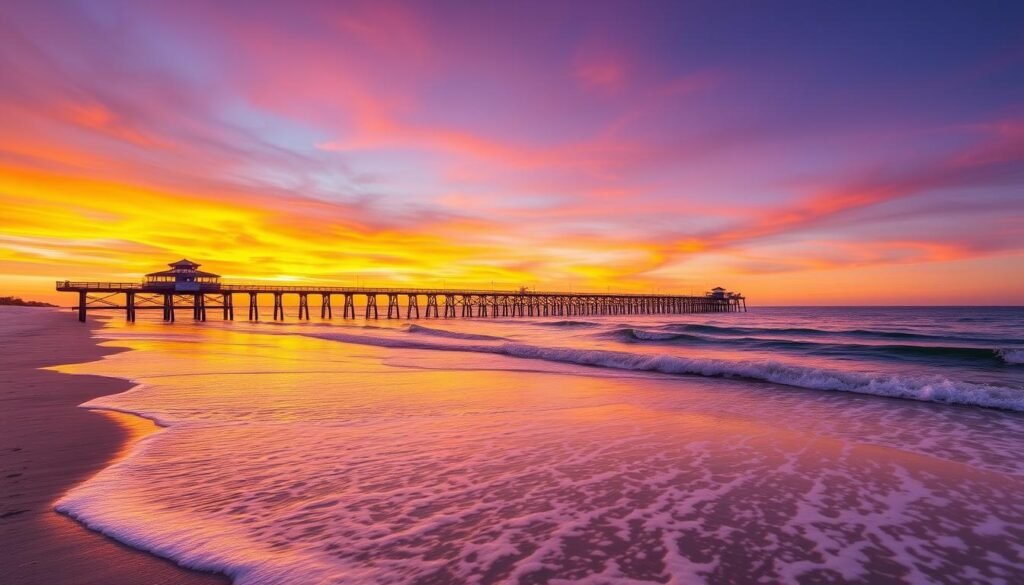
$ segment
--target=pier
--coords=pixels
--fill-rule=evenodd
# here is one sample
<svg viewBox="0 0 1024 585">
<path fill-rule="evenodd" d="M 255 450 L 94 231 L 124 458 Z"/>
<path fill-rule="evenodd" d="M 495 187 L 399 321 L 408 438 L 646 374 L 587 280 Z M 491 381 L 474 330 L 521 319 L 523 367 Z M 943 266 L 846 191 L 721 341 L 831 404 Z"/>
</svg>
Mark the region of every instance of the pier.
<svg viewBox="0 0 1024 585">
<path fill-rule="evenodd" d="M 321 319 L 332 319 L 336 300 L 341 300 L 341 318 L 356 319 L 358 305 L 364 319 L 387 319 L 555 317 L 609 315 L 679 314 L 747 311 L 745 296 L 718 287 L 704 295 L 562 292 L 543 292 L 526 289 L 502 290 L 309 286 L 221 283 L 219 275 L 201 271 L 198 264 L 184 259 L 169 265 L 171 269 L 148 274 L 142 282 L 90 282 L 56 281 L 56 291 L 78 294 L 76 309 L 80 321 L 84 322 L 90 310 L 122 310 L 128 321 L 135 321 L 138 310 L 162 311 L 163 321 L 173 322 L 183 314 L 197 321 L 206 321 L 209 313 L 220 314 L 223 320 L 235 320 L 235 297 L 247 300 L 247 320 L 255 321 L 268 317 L 278 322 L 286 319 L 285 295 L 298 301 L 293 318 L 310 320 L 310 295 L 317 302 Z"/>
</svg>

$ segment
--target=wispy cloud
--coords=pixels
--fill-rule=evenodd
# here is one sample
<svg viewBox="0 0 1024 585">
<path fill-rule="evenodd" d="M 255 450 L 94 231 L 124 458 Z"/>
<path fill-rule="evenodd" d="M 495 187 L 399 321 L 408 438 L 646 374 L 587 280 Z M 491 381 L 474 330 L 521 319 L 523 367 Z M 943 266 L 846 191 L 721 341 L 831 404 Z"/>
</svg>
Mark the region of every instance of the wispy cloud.
<svg viewBox="0 0 1024 585">
<path fill-rule="evenodd" d="M 15 3 L 0 20 L 0 206 L 0 272 L 38 276 L 69 264 L 91 274 L 139 272 L 166 256 L 193 255 L 238 278 L 336 279 L 358 274 L 395 282 L 421 279 L 602 288 L 686 287 L 699 276 L 748 289 L 770 274 L 796 282 L 827 282 L 821 271 L 982 261 L 1018 252 L 1024 160 L 1024 130 L 1006 52 L 959 47 L 971 63 L 950 74 L 949 92 L 960 91 L 965 70 L 976 84 L 1002 82 L 1003 93 L 986 85 L 975 100 L 917 93 L 918 84 L 891 71 L 864 72 L 856 62 L 844 64 L 866 96 L 862 106 L 837 88 L 847 87 L 839 74 L 780 40 L 753 55 L 736 49 L 744 39 L 715 43 L 700 37 L 700 18 L 667 13 L 682 7 L 604 7 L 585 17 L 558 9 L 539 15 L 525 6 L 457 7 L 384 2 L 253 3 L 245 12 L 199 0 L 182 2 L 67 4 L 57 11 L 36 3 Z M 892 91 L 891 107 L 873 98 Z"/>
</svg>

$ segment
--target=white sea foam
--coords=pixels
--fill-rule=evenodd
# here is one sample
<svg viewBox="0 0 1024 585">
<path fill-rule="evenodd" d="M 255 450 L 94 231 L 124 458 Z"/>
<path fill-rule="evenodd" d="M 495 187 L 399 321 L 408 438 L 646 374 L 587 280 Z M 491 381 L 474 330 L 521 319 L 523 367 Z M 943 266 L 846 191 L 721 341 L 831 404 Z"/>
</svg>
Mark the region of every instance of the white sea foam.
<svg viewBox="0 0 1024 585">
<path fill-rule="evenodd" d="M 87 406 L 142 414 L 169 426 L 138 444 L 129 456 L 67 493 L 58 509 L 124 542 L 190 566 L 226 572 L 240 585 L 295 585 L 309 583 L 720 583 L 869 581 L 881 575 L 894 581 L 1015 583 L 1024 580 L 1024 504 L 1017 495 L 1024 489 L 1024 419 L 1017 413 L 978 408 L 935 408 L 923 403 L 835 397 L 822 393 L 773 391 L 765 380 L 837 390 L 911 393 L 914 399 L 933 399 L 944 391 L 963 398 L 964 384 L 895 373 L 871 375 L 769 360 L 686 358 L 661 353 L 689 348 L 624 343 L 571 328 L 542 328 L 533 323 L 450 323 L 431 330 L 527 341 L 468 339 L 385 326 L 379 329 L 235 324 L 110 324 L 119 343 L 135 349 L 71 371 L 127 377 L 142 383 L 131 391 L 94 400 Z M 672 379 L 659 372 L 735 379 Z M 1017 369 L 991 365 L 1011 381 Z M 657 331 L 657 324 L 638 319 L 637 327 Z M 626 375 L 597 367 L 644 372 Z M 551 362 L 513 362 L 508 356 Z"/>
<path fill-rule="evenodd" d="M 1009 364 L 1024 364 L 1024 349 L 1016 348 L 1012 349 L 1001 349 L 996 351 L 997 355 L 1004 361 Z"/>
</svg>

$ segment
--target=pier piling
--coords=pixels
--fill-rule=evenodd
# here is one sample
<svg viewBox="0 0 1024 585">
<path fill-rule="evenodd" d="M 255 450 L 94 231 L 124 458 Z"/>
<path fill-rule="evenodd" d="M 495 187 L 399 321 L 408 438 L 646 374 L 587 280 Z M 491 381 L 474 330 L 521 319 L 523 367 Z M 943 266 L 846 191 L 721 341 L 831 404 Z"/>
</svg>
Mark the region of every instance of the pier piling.
<svg viewBox="0 0 1024 585">
<path fill-rule="evenodd" d="M 377 300 L 377 294 L 366 294 L 365 318 L 369 320 L 371 311 L 375 320 L 379 318 L 376 300 Z"/>
<path fill-rule="evenodd" d="M 172 269 L 149 274 L 143 283 L 77 282 L 57 281 L 57 291 L 78 293 L 78 304 L 75 308 L 79 320 L 85 322 L 89 310 L 122 309 L 128 322 L 135 321 L 139 309 L 162 309 L 164 322 L 174 322 L 177 308 L 191 308 L 195 322 L 206 322 L 208 302 L 218 302 L 224 321 L 234 319 L 234 293 L 247 294 L 249 298 L 248 320 L 259 321 L 259 294 L 273 295 L 274 321 L 285 321 L 284 296 L 295 294 L 298 299 L 298 319 L 310 320 L 309 294 L 320 294 L 320 318 L 332 319 L 332 295 L 343 295 L 343 319 L 356 319 L 355 296 L 365 295 L 364 319 L 379 319 L 377 296 L 387 295 L 387 319 L 401 319 L 401 296 L 406 298 L 406 319 L 421 318 L 419 297 L 426 297 L 424 318 L 457 318 L 524 318 L 612 315 L 683 314 L 718 312 L 747 312 L 745 296 L 718 287 L 703 295 L 554 292 L 538 292 L 525 289 L 504 291 L 464 289 L 376 288 L 234 284 L 220 284 L 218 275 L 198 270 L 198 264 L 185 260 L 170 264 Z M 123 294 L 123 305 L 118 302 Z"/>
<path fill-rule="evenodd" d="M 283 303 L 283 293 L 279 292 L 275 292 L 273 296 L 274 298 L 274 315 L 273 317 L 275 321 L 284 321 L 285 317 Z"/>
</svg>

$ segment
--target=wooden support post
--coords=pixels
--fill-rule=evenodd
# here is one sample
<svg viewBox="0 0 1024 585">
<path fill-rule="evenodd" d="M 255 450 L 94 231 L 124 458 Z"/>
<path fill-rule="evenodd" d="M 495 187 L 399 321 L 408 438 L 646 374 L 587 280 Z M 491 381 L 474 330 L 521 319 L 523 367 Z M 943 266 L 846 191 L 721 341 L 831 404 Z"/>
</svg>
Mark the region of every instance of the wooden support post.
<svg viewBox="0 0 1024 585">
<path fill-rule="evenodd" d="M 407 297 L 407 319 L 411 319 L 413 311 L 415 311 L 415 318 L 418 319 L 420 318 L 420 314 L 418 306 L 418 295 L 413 294 L 409 294 Z"/>
<path fill-rule="evenodd" d="M 258 293 L 250 292 L 249 295 L 249 320 L 259 321 L 258 300 Z"/>
<path fill-rule="evenodd" d="M 308 293 L 299 293 L 299 319 L 309 320 L 309 314 Z"/>
<path fill-rule="evenodd" d="M 86 291 L 85 291 L 79 291 L 78 321 L 85 322 L 86 320 L 87 293 Z"/>
<path fill-rule="evenodd" d="M 373 314 L 373 318 L 378 320 L 379 316 L 376 301 L 376 294 L 367 294 L 366 297 L 365 315 L 364 319 L 369 319 L 371 311 Z"/>
<path fill-rule="evenodd" d="M 437 319 L 438 313 L 437 294 L 427 294 L 427 303 L 425 317 L 429 318 L 432 316 Z"/>
<path fill-rule="evenodd" d="M 456 317 L 455 300 L 455 296 L 451 294 L 444 294 L 444 317 L 447 318 L 451 317 L 452 318 Z"/>
<path fill-rule="evenodd" d="M 351 318 L 355 320 L 354 298 L 354 294 L 350 293 L 344 293 L 343 319 Z"/>
<path fill-rule="evenodd" d="M 193 319 L 199 321 L 206 321 L 205 299 L 205 295 L 201 293 L 193 294 Z"/>
<path fill-rule="evenodd" d="M 472 311 L 473 303 L 473 299 L 472 295 L 462 295 L 462 303 L 461 316 L 465 318 L 466 317 L 473 317 L 473 309 Z"/>
<path fill-rule="evenodd" d="M 135 294 L 132 290 L 125 293 L 126 299 L 126 320 L 129 322 L 135 322 Z"/>
<path fill-rule="evenodd" d="M 484 295 L 480 295 L 482 296 L 477 297 L 477 317 L 488 317 L 488 308 L 487 297 Z"/>
<path fill-rule="evenodd" d="M 284 321 L 285 316 L 284 312 L 283 303 L 283 293 L 277 292 L 273 293 L 274 301 L 274 320 L 277 321 L 277 320 Z"/>
<path fill-rule="evenodd" d="M 233 293 L 222 293 L 223 320 L 234 320 L 233 303 Z"/>
<path fill-rule="evenodd" d="M 175 322 L 174 299 L 174 294 L 164 294 L 164 306 L 163 310 L 164 314 L 164 321 L 171 322 Z"/>
<path fill-rule="evenodd" d="M 321 293 L 321 319 L 325 318 L 332 319 L 333 317 L 332 312 L 331 299 L 331 295 L 328 293 Z"/>
<path fill-rule="evenodd" d="M 388 309 L 387 318 L 390 319 L 395 318 L 400 319 L 400 308 L 397 293 L 388 293 Z"/>
</svg>

